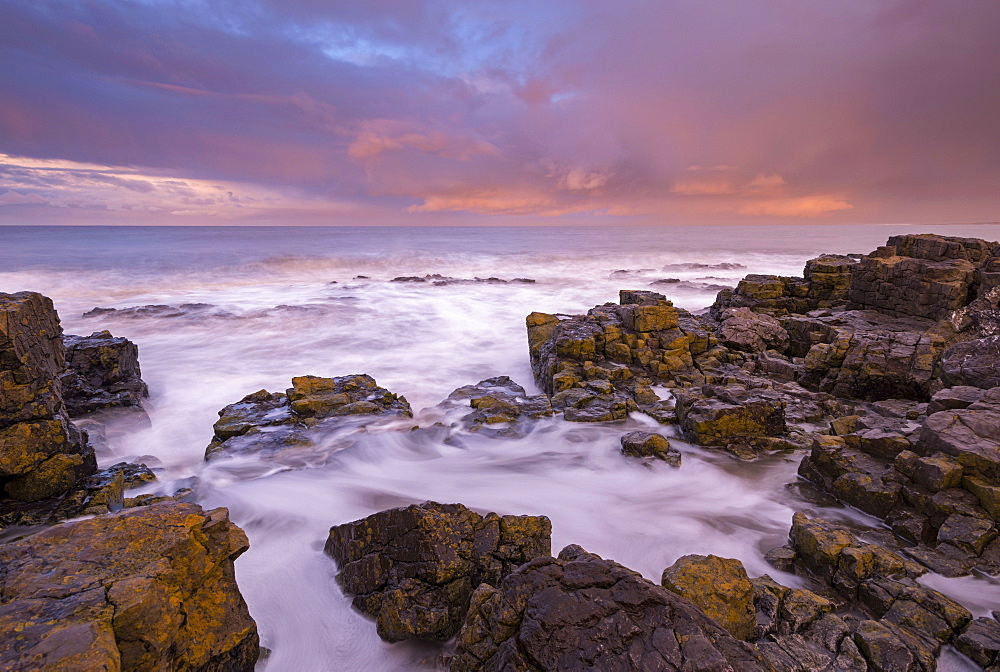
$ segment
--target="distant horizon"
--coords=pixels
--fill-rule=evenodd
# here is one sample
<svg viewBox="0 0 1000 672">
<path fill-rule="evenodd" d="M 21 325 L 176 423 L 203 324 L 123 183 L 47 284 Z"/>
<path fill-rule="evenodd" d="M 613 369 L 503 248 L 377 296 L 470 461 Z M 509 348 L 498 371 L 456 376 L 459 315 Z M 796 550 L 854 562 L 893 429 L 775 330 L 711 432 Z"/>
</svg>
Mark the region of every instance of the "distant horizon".
<svg viewBox="0 0 1000 672">
<path fill-rule="evenodd" d="M 909 0 L 784 3 L 770 1 L 675 3 L 638 0 L 612 7 L 592 0 L 495 3 L 382 0 L 367 5 L 291 0 L 238 3 L 107 0 L 91 3 L 8 0 L 0 30 L 0 212 L 0 224 L 203 226 L 550 226 L 665 226 L 791 223 L 943 225 L 1000 221 L 1000 40 L 1000 3 L 977 0 L 937 3 Z"/>
</svg>

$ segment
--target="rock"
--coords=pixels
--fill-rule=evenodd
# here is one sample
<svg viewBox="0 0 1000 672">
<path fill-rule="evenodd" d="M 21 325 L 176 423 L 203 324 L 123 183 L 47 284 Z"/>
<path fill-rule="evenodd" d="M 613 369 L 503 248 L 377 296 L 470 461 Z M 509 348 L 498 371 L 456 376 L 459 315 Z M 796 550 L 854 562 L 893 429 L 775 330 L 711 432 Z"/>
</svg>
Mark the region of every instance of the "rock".
<svg viewBox="0 0 1000 672">
<path fill-rule="evenodd" d="M 397 415 L 412 417 L 412 413 L 406 400 L 378 386 L 374 379 L 366 374 L 361 374 L 331 378 L 324 378 L 313 376 L 305 376 L 292 378 L 292 387 L 286 391 L 292 412 L 304 421 L 342 415 Z"/>
<path fill-rule="evenodd" d="M 767 669 L 759 652 L 728 634 L 686 600 L 618 564 L 589 553 L 576 546 L 568 546 L 557 558 L 536 558 L 505 578 L 497 588 L 484 583 L 474 594 L 468 616 L 458 636 L 450 669 L 454 672 L 506 670 L 603 670 L 608 672 L 632 670 L 737 670 L 755 672 Z"/>
<path fill-rule="evenodd" d="M 940 390 L 933 395 L 927 410 L 928 415 L 944 410 L 963 409 L 980 400 L 985 392 L 982 388 L 967 386 L 956 386 Z"/>
<path fill-rule="evenodd" d="M 68 420 L 59 377 L 65 366 L 65 353 L 58 317 L 49 299 L 37 293 L 22 292 L 17 294 L 0 294 L 0 482 L 3 486 L 2 496 L 25 502 L 35 502 L 55 497 L 67 492 L 96 471 L 96 461 L 85 435 Z"/>
<path fill-rule="evenodd" d="M 1000 624 L 997 620 L 983 617 L 975 620 L 968 627 L 955 641 L 955 647 L 962 653 L 967 656 L 980 666 L 986 668 L 993 664 L 1000 662 Z"/>
<path fill-rule="evenodd" d="M 685 555 L 664 571 L 661 580 L 661 586 L 690 600 L 708 616 L 728 631 L 733 637 L 746 641 L 753 640 L 756 628 L 756 620 L 753 603 L 754 589 L 740 560 L 723 558 L 716 556 Z"/>
<path fill-rule="evenodd" d="M 148 387 L 142 379 L 138 359 L 138 347 L 126 338 L 114 337 L 107 331 L 93 333 L 90 337 L 66 336 L 64 340 L 66 348 L 66 370 L 61 376 L 64 401 L 71 416 L 83 415 L 103 408 L 116 407 L 127 407 L 141 409 L 142 399 L 148 396 Z"/>
<path fill-rule="evenodd" d="M 938 543 L 948 543 L 976 556 L 981 555 L 987 544 L 997 538 L 997 530 L 991 521 L 959 514 L 951 514 L 941 525 L 937 534 Z"/>
<path fill-rule="evenodd" d="M 470 431 L 497 437 L 521 437 L 527 435 L 533 426 L 535 420 L 553 415 L 552 403 L 546 395 L 527 396 L 525 389 L 506 376 L 499 376 L 481 381 L 475 385 L 467 385 L 453 391 L 443 405 L 447 407 L 468 403 L 473 410 L 462 418 L 463 425 Z"/>
<path fill-rule="evenodd" d="M 527 561 L 550 553 L 551 523 L 543 516 L 501 516 L 491 513 L 484 517 L 459 504 L 427 503 L 383 511 L 360 520 L 332 527 L 324 549 L 338 564 L 337 580 L 344 590 L 354 595 L 353 606 L 376 620 L 379 638 L 392 642 L 407 639 L 446 640 L 457 632 L 468 609 L 471 595 L 479 584 L 499 585 L 502 578 Z"/>
<path fill-rule="evenodd" d="M 941 357 L 941 379 L 944 384 L 950 386 L 970 386 L 983 389 L 987 389 L 1000 386 L 1000 370 L 996 364 L 1000 359 L 1000 335 L 992 335 L 984 338 L 959 342 L 947 349 Z"/>
<path fill-rule="evenodd" d="M 944 319 L 954 311 L 965 306 L 974 298 L 973 290 L 979 268 L 989 259 L 996 244 L 978 240 L 925 234 L 892 236 L 886 246 L 860 259 L 857 267 L 852 274 L 849 292 L 850 307 L 872 309 L 891 315 L 923 316 L 936 320 Z"/>
<path fill-rule="evenodd" d="M 650 457 L 662 460 L 674 466 L 681 466 L 681 454 L 670 446 L 669 440 L 661 434 L 642 431 L 632 431 L 621 437 L 621 454 L 637 457 Z"/>
<path fill-rule="evenodd" d="M 206 451 L 206 460 L 224 454 L 259 452 L 279 459 L 282 454 L 298 446 L 312 446 L 312 429 L 322 430 L 327 434 L 341 430 L 347 431 L 379 418 L 390 417 L 413 417 L 407 400 L 378 386 L 375 380 L 366 374 L 328 378 L 306 376 L 293 378 L 292 387 L 284 393 L 271 393 L 266 390 L 257 391 L 222 409 L 214 426 L 214 436 Z"/>
<path fill-rule="evenodd" d="M 206 512 L 194 504 L 166 503 L 59 525 L 0 547 L 0 635 L 5 643 L 0 653 L 0 666 L 5 669 L 170 670 L 253 670 L 258 653 L 257 628 L 235 583 L 232 561 L 248 548 L 245 534 L 229 521 L 225 508 Z"/>
<path fill-rule="evenodd" d="M 876 401 L 893 398 L 926 401 L 929 397 L 936 367 L 948 343 L 947 336 L 936 322 L 920 317 L 888 317 L 877 312 L 853 310 L 818 317 L 792 316 L 782 319 L 782 325 L 790 335 L 789 354 L 804 358 L 802 376 L 798 379 L 805 387 L 831 393 L 839 397 Z"/>
<path fill-rule="evenodd" d="M 752 444 L 763 437 L 776 437 L 785 434 L 785 403 L 779 396 L 764 390 L 748 390 L 738 387 L 705 386 L 701 390 L 679 391 L 675 394 L 679 424 L 686 435 L 699 445 L 718 446 L 746 443 Z"/>
<path fill-rule="evenodd" d="M 781 352 L 787 347 L 789 340 L 788 334 L 779 321 L 767 315 L 755 313 L 747 308 L 731 308 L 724 311 L 719 329 L 719 340 L 723 345 L 737 350 L 754 353 L 758 353 L 771 349 Z"/>
<path fill-rule="evenodd" d="M 986 392 L 981 399 L 964 409 L 941 411 L 927 417 L 920 432 L 920 442 L 923 453 L 940 452 L 955 458 L 968 475 L 981 477 L 988 483 L 1000 486 L 1000 388 L 995 388 Z"/>
</svg>

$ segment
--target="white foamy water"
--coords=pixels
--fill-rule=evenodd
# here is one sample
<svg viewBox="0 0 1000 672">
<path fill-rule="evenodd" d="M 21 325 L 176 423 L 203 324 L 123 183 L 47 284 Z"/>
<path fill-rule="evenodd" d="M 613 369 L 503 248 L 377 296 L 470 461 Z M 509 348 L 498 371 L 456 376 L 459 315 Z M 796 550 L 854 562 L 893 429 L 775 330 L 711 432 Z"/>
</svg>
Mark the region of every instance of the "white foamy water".
<svg viewBox="0 0 1000 672">
<path fill-rule="evenodd" d="M 251 549 L 236 562 L 238 580 L 270 655 L 268 671 L 433 669 L 440 646 L 380 642 L 373 623 L 354 611 L 334 580 L 335 564 L 321 552 L 328 528 L 386 508 L 432 499 L 505 514 L 544 514 L 553 520 L 553 552 L 573 542 L 658 580 L 663 569 L 685 553 L 709 553 L 742 559 L 751 575 L 767 574 L 796 586 L 799 580 L 766 566 L 762 554 L 785 541 L 794 510 L 877 522 L 844 510 L 824 510 L 802 500 L 787 484 L 794 481 L 799 456 L 775 456 L 748 465 L 673 439 L 684 455 L 680 470 L 621 457 L 618 439 L 624 431 L 656 424 L 640 414 L 625 423 L 584 425 L 548 419 L 522 440 L 501 440 L 451 433 L 432 425 L 452 420 L 433 407 L 457 387 L 506 374 L 533 392 L 523 317 L 532 311 L 575 313 L 617 299 L 618 289 L 654 289 L 684 308 L 698 311 L 711 303 L 720 286 L 733 286 L 746 273 L 800 274 L 805 260 L 824 252 L 867 252 L 907 227 L 812 227 L 680 227 L 645 229 L 100 228 L 0 227 L 0 291 L 36 290 L 53 298 L 67 333 L 88 334 L 105 328 L 138 344 L 144 379 L 150 384 L 150 427 L 111 426 L 100 463 L 141 460 L 159 468 L 160 482 L 146 490 L 167 493 L 188 485 L 205 507 L 226 506 L 251 540 Z M 219 409 L 258 389 L 285 390 L 294 375 L 337 376 L 364 372 L 411 402 L 416 418 L 386 422 L 280 461 L 251 457 L 203 462 Z M 986 580 L 971 578 L 933 584 L 979 614 L 1000 603 L 1000 587 Z M 147 305 L 207 304 L 164 315 L 83 314 L 94 307 L 123 308 Z M 466 280 L 529 278 L 535 283 L 403 283 L 391 278 L 431 274 Z M 998 238 L 997 226 L 940 228 L 942 234 Z M 959 657 L 942 660 L 942 669 L 964 669 Z"/>
</svg>

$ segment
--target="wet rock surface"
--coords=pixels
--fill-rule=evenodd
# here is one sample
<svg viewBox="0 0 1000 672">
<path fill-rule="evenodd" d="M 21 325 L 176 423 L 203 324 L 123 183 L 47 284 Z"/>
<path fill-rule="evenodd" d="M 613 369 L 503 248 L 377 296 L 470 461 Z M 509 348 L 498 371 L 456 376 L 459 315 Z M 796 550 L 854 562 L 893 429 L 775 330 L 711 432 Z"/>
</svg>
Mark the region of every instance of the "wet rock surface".
<svg viewBox="0 0 1000 672">
<path fill-rule="evenodd" d="M 668 439 L 661 434 L 643 431 L 633 431 L 622 436 L 620 440 L 622 455 L 644 458 L 652 458 L 666 462 L 674 466 L 680 466 L 682 457 L 679 451 L 671 447 Z"/>
<path fill-rule="evenodd" d="M 588 553 L 578 546 L 568 546 L 556 557 L 538 557 L 506 577 L 498 586 L 483 584 L 473 594 L 467 620 L 458 636 L 450 668 L 454 672 L 505 670 L 710 670 L 767 670 L 760 652 L 734 638 L 685 599 L 610 560 Z"/>
<path fill-rule="evenodd" d="M 525 562 L 550 553 L 551 523 L 544 516 L 502 516 L 492 513 L 482 516 L 461 505 L 426 502 L 422 504 L 379 512 L 364 519 L 332 527 L 324 549 L 338 564 L 337 582 L 353 597 L 353 606 L 375 619 L 379 636 L 389 642 L 411 639 L 445 640 L 458 631 L 466 614 L 473 591 L 481 584 L 498 585 L 505 576 Z"/>
<path fill-rule="evenodd" d="M 349 433 L 378 418 L 413 416 L 407 400 L 379 386 L 371 376 L 360 374 L 330 378 L 307 376 L 292 378 L 292 387 L 282 393 L 273 393 L 263 390 L 248 395 L 241 400 L 222 409 L 214 426 L 214 436 L 206 451 L 206 459 L 227 454 L 232 455 L 263 452 L 275 454 L 294 451 L 296 446 L 311 446 L 316 433 L 308 431 L 314 428 L 329 432 Z"/>
<path fill-rule="evenodd" d="M 6 669 L 147 670 L 252 671 L 259 652 L 257 630 L 234 580 L 233 562 L 248 546 L 242 531 L 230 522 L 225 508 L 206 512 L 194 504 L 166 503 L 56 526 L 18 541 L 0 545 L 0 636 L 5 644 L 0 649 L 0 667 Z"/>
<path fill-rule="evenodd" d="M 524 388 L 505 376 L 499 376 L 481 381 L 477 384 L 460 387 L 451 393 L 443 405 L 448 408 L 468 404 L 472 410 L 461 418 L 461 425 L 469 431 L 491 436 L 513 438 L 525 436 L 532 428 L 535 420 L 553 415 L 552 405 L 549 397 L 544 394 L 529 396 Z"/>
<path fill-rule="evenodd" d="M 142 399 L 148 396 L 148 387 L 142 379 L 136 344 L 122 337 L 113 337 L 109 331 L 100 331 L 87 336 L 64 336 L 67 369 L 61 376 L 63 399 L 71 416 L 81 415 L 109 407 L 123 407 L 141 409 Z"/>
</svg>

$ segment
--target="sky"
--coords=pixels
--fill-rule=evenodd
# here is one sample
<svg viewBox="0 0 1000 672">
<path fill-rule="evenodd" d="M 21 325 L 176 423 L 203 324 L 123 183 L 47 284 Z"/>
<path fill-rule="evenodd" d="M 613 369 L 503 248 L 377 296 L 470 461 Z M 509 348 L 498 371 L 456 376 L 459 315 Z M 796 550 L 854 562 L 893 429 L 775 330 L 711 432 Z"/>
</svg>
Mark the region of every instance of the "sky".
<svg viewBox="0 0 1000 672">
<path fill-rule="evenodd" d="M 529 0 L 350 0 L 1 0 L 0 5 L 0 224 L 433 224 L 954 223 L 1000 221 L 1000 3 L 995 0 Z"/>
</svg>

